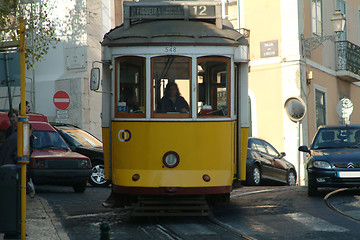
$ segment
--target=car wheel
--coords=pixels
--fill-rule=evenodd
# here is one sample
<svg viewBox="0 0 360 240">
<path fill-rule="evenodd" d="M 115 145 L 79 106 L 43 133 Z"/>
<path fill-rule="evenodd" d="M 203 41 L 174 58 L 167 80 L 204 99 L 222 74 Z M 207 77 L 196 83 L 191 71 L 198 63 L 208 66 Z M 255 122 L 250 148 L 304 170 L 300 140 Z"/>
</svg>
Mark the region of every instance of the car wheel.
<svg viewBox="0 0 360 240">
<path fill-rule="evenodd" d="M 308 182 L 308 196 L 311 197 L 316 196 L 318 194 L 318 190 L 316 185 L 313 180 L 309 179 Z"/>
<path fill-rule="evenodd" d="M 103 163 L 99 161 L 95 161 L 92 165 L 92 173 L 89 179 L 89 183 L 93 186 L 99 187 L 100 186 L 107 186 L 112 182 L 110 181 L 105 179 L 105 174 L 104 167 Z"/>
<path fill-rule="evenodd" d="M 73 188 L 76 193 L 81 193 L 85 192 L 86 188 L 87 182 L 83 183 L 80 183 L 73 185 Z"/>
<path fill-rule="evenodd" d="M 296 184 L 296 175 L 294 171 L 293 170 L 289 170 L 289 172 L 287 174 L 287 185 L 290 186 L 295 186 Z"/>
<path fill-rule="evenodd" d="M 254 165 L 249 177 L 248 181 L 250 185 L 254 185 L 256 186 L 260 185 L 261 181 L 261 171 L 259 165 L 255 164 L 257 165 Z"/>
</svg>

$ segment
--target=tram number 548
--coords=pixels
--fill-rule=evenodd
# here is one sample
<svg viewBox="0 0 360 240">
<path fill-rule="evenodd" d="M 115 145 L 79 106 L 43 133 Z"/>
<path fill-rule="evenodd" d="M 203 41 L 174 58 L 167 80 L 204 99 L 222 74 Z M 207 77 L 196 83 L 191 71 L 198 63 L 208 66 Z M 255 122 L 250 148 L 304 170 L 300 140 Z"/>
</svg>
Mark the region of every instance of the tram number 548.
<svg viewBox="0 0 360 240">
<path fill-rule="evenodd" d="M 165 52 L 168 53 L 175 53 L 176 51 L 176 47 L 165 47 Z"/>
</svg>

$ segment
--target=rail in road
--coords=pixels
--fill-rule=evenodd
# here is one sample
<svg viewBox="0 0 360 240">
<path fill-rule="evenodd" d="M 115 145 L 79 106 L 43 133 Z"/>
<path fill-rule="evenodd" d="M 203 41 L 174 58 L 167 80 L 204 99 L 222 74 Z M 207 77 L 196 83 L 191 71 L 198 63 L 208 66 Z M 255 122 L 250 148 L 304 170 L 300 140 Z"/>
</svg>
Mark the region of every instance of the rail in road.
<svg viewBox="0 0 360 240">
<path fill-rule="evenodd" d="M 335 212 L 336 212 L 350 219 L 354 220 L 358 222 L 360 222 L 360 218 L 356 217 L 353 216 L 349 214 L 344 211 L 341 210 L 337 207 L 331 202 L 331 199 L 333 199 L 335 195 L 339 195 L 338 194 L 350 191 L 351 191 L 355 190 L 351 188 L 342 188 L 333 191 L 327 194 L 324 198 L 324 200 L 326 204 L 329 208 Z"/>
<path fill-rule="evenodd" d="M 191 222 L 193 228 L 201 228 L 205 227 L 212 230 L 217 235 L 222 239 L 239 239 L 254 240 L 256 239 L 243 233 L 234 228 L 227 224 L 220 221 L 213 216 L 209 216 L 205 217 L 190 217 L 186 219 Z M 171 223 L 169 224 L 166 218 L 158 217 L 153 217 L 152 219 L 156 225 L 157 228 L 165 234 L 171 239 L 178 240 L 192 239 L 193 238 L 188 236 L 190 235 L 184 234 L 183 228 L 181 229 L 174 227 Z"/>
</svg>

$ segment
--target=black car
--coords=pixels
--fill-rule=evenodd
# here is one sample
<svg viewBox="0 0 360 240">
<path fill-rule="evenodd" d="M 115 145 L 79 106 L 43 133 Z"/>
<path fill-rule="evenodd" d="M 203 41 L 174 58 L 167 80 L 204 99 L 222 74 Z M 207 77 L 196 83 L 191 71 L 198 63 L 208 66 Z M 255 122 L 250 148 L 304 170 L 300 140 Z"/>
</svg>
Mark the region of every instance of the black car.
<svg viewBox="0 0 360 240">
<path fill-rule="evenodd" d="M 73 151 L 77 152 L 90 158 L 92 166 L 92 174 L 89 179 L 89 183 L 93 186 L 107 186 L 112 182 L 105 179 L 104 165 L 103 146 L 102 142 L 94 136 L 86 131 L 80 128 L 70 124 L 51 123 L 52 125 L 60 134 L 65 140 Z"/>
<path fill-rule="evenodd" d="M 320 127 L 316 133 L 312 143 L 310 149 L 306 146 L 299 147 L 299 151 L 307 152 L 307 158 L 306 167 L 308 175 L 308 195 L 312 196 L 316 195 L 319 187 L 360 187 L 360 126 L 350 125 L 344 125 L 342 126 L 326 126 Z"/>
<path fill-rule="evenodd" d="M 247 162 L 246 163 L 247 178 L 246 182 L 251 185 L 260 185 L 263 179 L 273 180 L 284 183 L 288 185 L 296 185 L 296 171 L 294 165 L 284 159 L 285 154 L 284 152 L 280 153 L 269 143 L 267 141 L 257 138 L 249 138 L 248 141 Z"/>
</svg>

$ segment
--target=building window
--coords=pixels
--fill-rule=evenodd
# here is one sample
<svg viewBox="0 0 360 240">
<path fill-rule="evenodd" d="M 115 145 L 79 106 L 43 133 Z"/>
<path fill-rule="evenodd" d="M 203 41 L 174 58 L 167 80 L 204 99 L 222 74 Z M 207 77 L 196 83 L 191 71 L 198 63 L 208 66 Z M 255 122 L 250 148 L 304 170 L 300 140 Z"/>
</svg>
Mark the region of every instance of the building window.
<svg viewBox="0 0 360 240">
<path fill-rule="evenodd" d="M 120 57 L 115 60 L 116 64 L 115 75 L 116 73 L 116 83 L 115 81 L 116 94 L 115 98 L 116 100 L 116 104 L 115 113 L 116 117 L 125 118 L 131 118 L 133 117 L 138 118 L 145 117 L 145 63 L 146 59 L 139 57 Z"/>
<path fill-rule="evenodd" d="M 317 128 L 322 125 L 325 125 L 326 123 L 326 101 L 325 103 L 326 97 L 326 93 L 317 89 L 315 89 L 315 106 L 316 128 Z"/>
<path fill-rule="evenodd" d="M 312 7 L 311 5 L 312 13 L 311 11 L 312 17 L 311 15 L 312 21 L 312 33 L 319 36 L 322 36 L 322 0 L 312 0 Z"/>
<path fill-rule="evenodd" d="M 346 15 L 346 4 L 344 0 L 337 0 L 336 3 L 336 9 L 340 10 L 344 15 L 345 17 Z M 341 32 L 338 38 L 339 41 L 345 41 L 346 39 L 346 24 L 345 22 L 344 32 Z"/>
<path fill-rule="evenodd" d="M 358 16 L 358 35 L 359 33 L 358 40 L 359 45 L 360 43 L 360 11 L 359 9 Z"/>
</svg>

